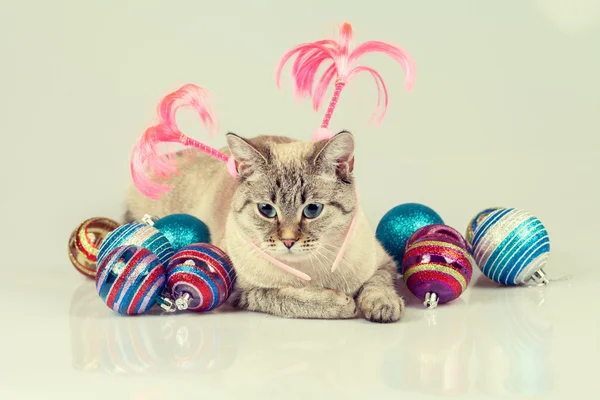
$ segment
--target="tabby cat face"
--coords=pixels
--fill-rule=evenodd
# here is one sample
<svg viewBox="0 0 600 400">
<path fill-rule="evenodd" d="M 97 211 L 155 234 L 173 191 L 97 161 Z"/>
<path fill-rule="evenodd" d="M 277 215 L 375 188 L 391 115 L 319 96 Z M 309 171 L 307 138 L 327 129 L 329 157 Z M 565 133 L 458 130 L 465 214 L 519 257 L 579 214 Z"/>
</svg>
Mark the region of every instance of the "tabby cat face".
<svg viewBox="0 0 600 400">
<path fill-rule="evenodd" d="M 236 161 L 240 182 L 233 198 L 233 217 L 242 231 L 262 249 L 279 257 L 288 258 L 297 258 L 317 252 L 325 259 L 335 259 L 335 244 L 339 244 L 343 238 L 357 206 L 354 189 L 354 180 L 352 175 L 354 143 L 353 136 L 345 130 L 327 141 L 315 142 L 296 142 L 289 139 L 264 137 L 247 140 L 231 133 L 227 137 L 229 147 Z"/>
</svg>

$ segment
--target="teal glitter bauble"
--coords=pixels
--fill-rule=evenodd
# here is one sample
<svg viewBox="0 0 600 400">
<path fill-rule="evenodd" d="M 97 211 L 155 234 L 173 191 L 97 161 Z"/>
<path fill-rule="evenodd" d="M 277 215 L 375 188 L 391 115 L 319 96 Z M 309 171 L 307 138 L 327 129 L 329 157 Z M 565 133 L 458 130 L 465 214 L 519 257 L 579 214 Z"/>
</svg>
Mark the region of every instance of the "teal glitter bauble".
<svg viewBox="0 0 600 400">
<path fill-rule="evenodd" d="M 164 217 L 154 222 L 153 226 L 165 236 L 171 244 L 175 252 L 179 251 L 182 248 L 197 243 L 210 243 L 210 233 L 206 224 L 199 219 L 189 214 L 173 214 Z"/>
<path fill-rule="evenodd" d="M 393 257 L 400 272 L 401 272 L 402 260 L 404 255 L 406 243 L 412 234 L 422 227 L 434 224 L 444 224 L 442 218 L 432 209 L 424 205 L 416 203 L 405 203 L 397 206 L 388 211 L 382 218 L 377 227 L 376 236 L 386 251 Z"/>
</svg>

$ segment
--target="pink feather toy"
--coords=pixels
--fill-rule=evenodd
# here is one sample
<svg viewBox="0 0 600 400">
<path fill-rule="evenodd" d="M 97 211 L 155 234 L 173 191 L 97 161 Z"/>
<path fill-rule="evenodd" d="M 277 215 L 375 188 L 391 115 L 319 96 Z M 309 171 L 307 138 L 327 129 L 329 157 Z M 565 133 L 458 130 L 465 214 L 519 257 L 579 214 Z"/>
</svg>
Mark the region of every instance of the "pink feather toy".
<svg viewBox="0 0 600 400">
<path fill-rule="evenodd" d="M 362 56 L 371 53 L 382 53 L 389 56 L 401 65 L 405 74 L 405 86 L 409 92 L 414 87 L 415 75 L 415 63 L 408 53 L 401 48 L 389 43 L 378 41 L 370 41 L 360 44 L 351 51 L 353 36 L 352 26 L 348 23 L 343 23 L 339 29 L 339 41 L 329 40 L 324 40 L 298 45 L 286 53 L 281 59 L 276 70 L 277 87 L 281 88 L 281 74 L 285 65 L 292 57 L 296 56 L 291 72 L 296 99 L 312 97 L 313 109 L 318 112 L 323 103 L 328 88 L 335 77 L 334 92 L 320 127 L 313 133 L 313 140 L 322 140 L 331 138 L 333 134 L 328 128 L 332 116 L 343 88 L 354 78 L 362 72 L 369 73 L 374 79 L 378 93 L 376 109 L 370 121 L 371 123 L 380 109 L 380 114 L 377 123 L 382 121 L 386 113 L 388 105 L 388 93 L 386 85 L 379 73 L 371 67 L 356 64 Z M 321 77 L 315 85 L 318 70 L 325 63 L 329 63 Z"/>
<path fill-rule="evenodd" d="M 351 24 L 345 23 L 340 26 L 339 41 L 323 40 L 299 45 L 287 52 L 281 59 L 276 70 L 277 85 L 280 89 L 281 74 L 285 65 L 292 57 L 296 56 L 291 73 L 293 80 L 295 94 L 298 99 L 312 97 L 314 111 L 319 111 L 329 86 L 335 77 L 334 92 L 320 127 L 311 135 L 314 141 L 327 140 L 334 136 L 329 129 L 329 124 L 343 88 L 358 74 L 362 72 L 368 73 L 374 78 L 378 93 L 376 109 L 371 120 L 380 112 L 377 123 L 381 122 L 387 110 L 388 104 L 388 93 L 387 88 L 380 74 L 371 67 L 355 65 L 359 58 L 366 54 L 376 52 L 388 55 L 401 65 L 405 73 L 405 86 L 410 91 L 414 85 L 415 73 L 414 61 L 403 49 L 388 43 L 377 41 L 366 42 L 349 51 L 353 37 Z M 164 97 L 157 108 L 158 123 L 147 129 L 134 147 L 131 158 L 131 173 L 135 184 L 142 194 L 150 198 L 157 199 L 172 188 L 167 183 L 170 176 L 177 174 L 177 156 L 171 153 L 160 153 L 159 146 L 168 143 L 175 143 L 198 149 L 226 164 L 229 172 L 234 178 L 238 177 L 234 158 L 185 135 L 180 130 L 176 121 L 176 113 L 182 107 L 189 107 L 195 110 L 212 137 L 220 130 L 217 115 L 209 103 L 210 92 L 203 88 L 190 83 Z M 245 239 L 266 260 L 285 271 L 307 281 L 311 279 L 307 274 L 297 270 L 267 254 L 248 238 Z M 355 227 L 358 214 L 354 214 L 342 246 L 332 266 L 332 273 L 336 270 L 346 250 Z M 319 68 L 328 61 L 329 65 L 314 87 Z"/>
<path fill-rule="evenodd" d="M 177 143 L 184 146 L 196 148 L 213 157 L 226 163 L 231 176 L 238 177 L 233 158 L 217 150 L 187 136 L 180 131 L 176 121 L 176 112 L 183 107 L 191 107 L 197 112 L 202 122 L 209 131 L 209 135 L 213 136 L 217 134 L 219 127 L 217 115 L 208 102 L 211 93 L 204 88 L 191 84 L 186 84 L 176 91 L 165 96 L 157 107 L 158 123 L 148 128 L 136 144 L 132 152 L 130 167 L 134 183 L 141 193 L 150 198 L 157 199 L 163 194 L 169 191 L 172 187 L 164 183 L 155 182 L 158 180 L 166 181 L 171 176 L 178 172 L 176 165 L 177 157 L 172 153 L 160 153 L 159 145 L 170 143 Z"/>
</svg>

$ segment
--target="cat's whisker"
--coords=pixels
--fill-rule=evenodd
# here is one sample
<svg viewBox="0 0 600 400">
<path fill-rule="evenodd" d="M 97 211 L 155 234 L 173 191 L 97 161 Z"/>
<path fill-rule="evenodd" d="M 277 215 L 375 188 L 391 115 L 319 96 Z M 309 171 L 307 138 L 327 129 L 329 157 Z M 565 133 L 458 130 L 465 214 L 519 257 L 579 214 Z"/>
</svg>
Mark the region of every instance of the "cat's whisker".
<svg viewBox="0 0 600 400">
<path fill-rule="evenodd" d="M 311 267 L 313 271 L 316 271 L 316 268 L 315 267 L 313 258 L 312 258 L 314 255 L 310 253 L 308 253 L 309 260 L 311 264 Z"/>
<path fill-rule="evenodd" d="M 339 249 L 335 247 L 335 251 L 323 246 L 319 248 L 329 253 L 333 258 L 333 259 L 328 261 L 333 262 L 339 251 Z M 350 266 L 350 265 L 347 260 L 346 261 L 343 257 L 340 261 L 340 263 L 341 265 Z"/>
<path fill-rule="evenodd" d="M 313 253 L 319 263 L 320 270 L 318 271 L 328 272 L 330 267 L 328 267 L 327 263 L 328 261 L 326 256 L 322 254 L 316 249 L 315 253 Z"/>
<path fill-rule="evenodd" d="M 337 255 L 330 251 L 333 255 L 334 256 L 330 257 L 326 255 L 324 255 L 319 252 L 329 265 L 333 264 L 334 257 Z M 344 291 L 348 291 L 349 289 L 349 283 L 346 277 L 342 274 L 341 276 L 344 283 Z M 323 247 L 322 246 L 319 250 L 329 251 L 329 250 Z M 348 265 L 347 263 L 343 263 L 342 265 Z M 329 269 L 327 269 L 327 272 L 329 272 Z"/>
<path fill-rule="evenodd" d="M 328 263 L 332 264 L 334 260 L 337 256 L 337 248 L 335 252 L 325 247 L 320 247 L 319 250 L 322 250 L 327 252 L 332 256 L 328 257 L 324 256 L 326 259 Z M 350 263 L 343 258 L 340 261 L 340 265 L 343 266 L 350 268 L 351 267 Z M 342 274 L 341 276 L 345 284 L 346 291 L 349 287 L 349 283 L 346 277 Z"/>
</svg>

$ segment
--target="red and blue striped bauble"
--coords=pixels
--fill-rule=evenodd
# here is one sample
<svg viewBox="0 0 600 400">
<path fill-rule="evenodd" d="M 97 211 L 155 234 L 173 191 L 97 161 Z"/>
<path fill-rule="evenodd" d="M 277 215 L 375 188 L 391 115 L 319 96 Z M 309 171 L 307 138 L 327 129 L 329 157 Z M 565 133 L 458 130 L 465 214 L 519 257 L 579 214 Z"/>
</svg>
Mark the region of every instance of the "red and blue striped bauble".
<svg viewBox="0 0 600 400">
<path fill-rule="evenodd" d="M 222 250 L 215 246 L 207 243 L 196 243 L 183 248 L 174 255 L 167 267 L 167 283 L 172 297 L 180 309 L 187 309 L 192 311 L 201 312 L 209 311 L 218 307 L 226 301 L 231 292 L 235 275 L 230 259 Z"/>
<path fill-rule="evenodd" d="M 175 252 L 171 244 L 164 234 L 152 226 L 140 223 L 130 223 L 121 226 L 109 233 L 100 245 L 97 257 L 97 262 L 100 263 L 111 251 L 120 246 L 133 245 L 140 247 L 146 248 L 156 255 L 160 262 L 165 267 Z"/>
<path fill-rule="evenodd" d="M 474 262 L 468 251 L 468 244 L 459 232 L 449 226 L 441 224 L 434 224 L 419 229 L 410 237 L 407 243 L 402 265 L 403 277 L 409 290 L 428 305 L 426 299 L 434 293 L 437 299 L 436 303 L 446 303 L 459 297 L 466 289 L 471 279 Z"/>
<path fill-rule="evenodd" d="M 106 255 L 98 265 L 96 276 L 96 289 L 98 294 L 108 307 L 121 314 L 128 315 L 134 315 L 144 313 L 156 304 L 157 300 L 164 288 L 166 281 L 166 277 L 164 268 L 157 256 L 147 248 L 131 245 L 116 247 Z"/>
</svg>

